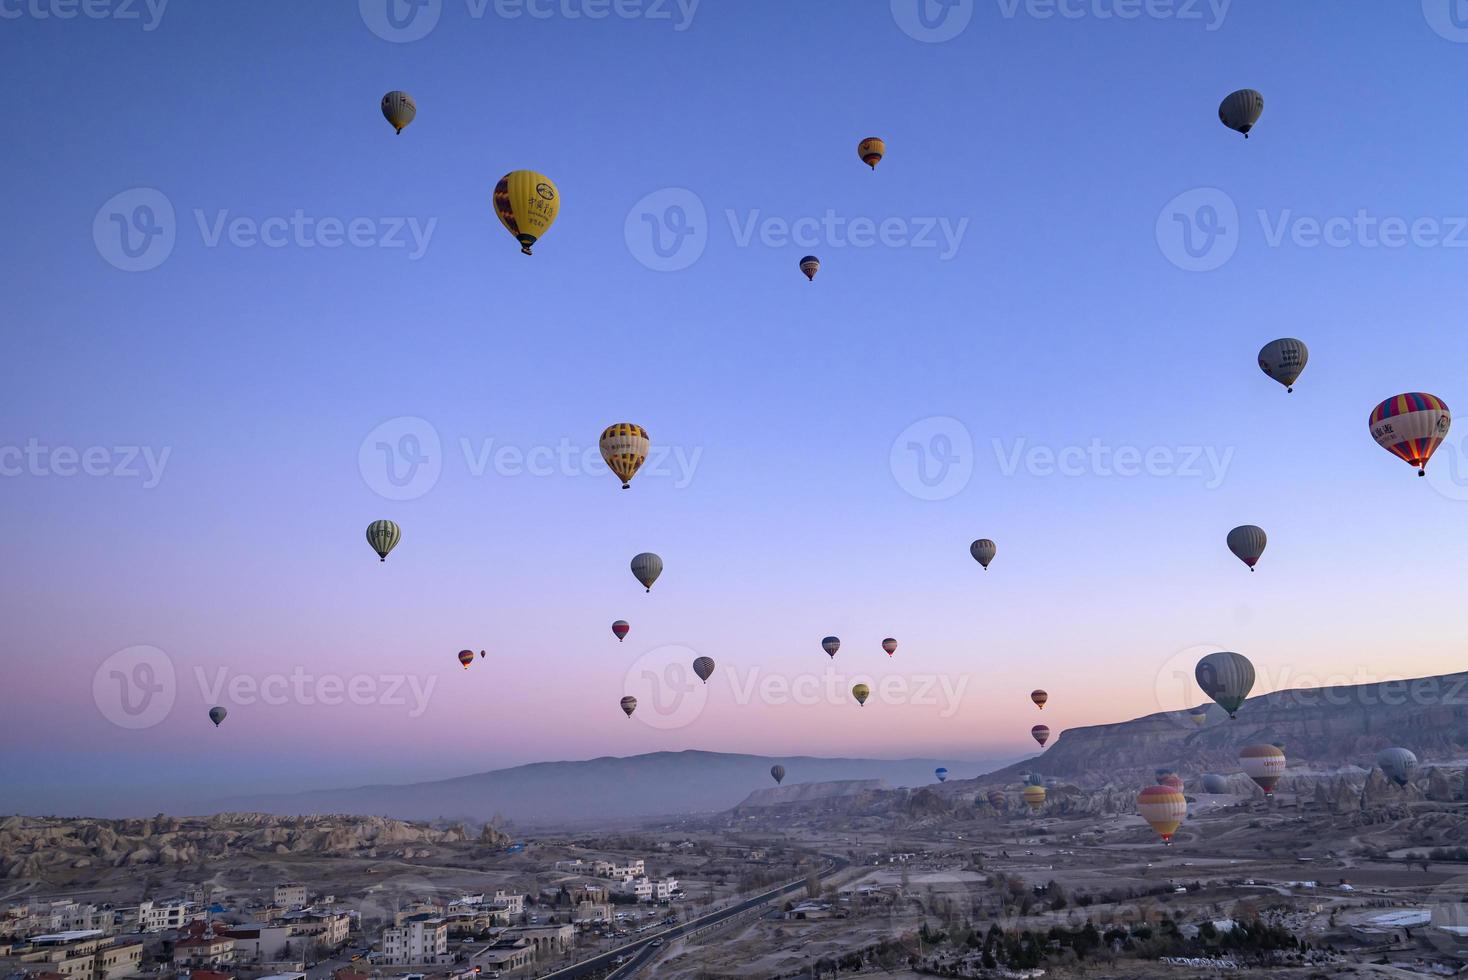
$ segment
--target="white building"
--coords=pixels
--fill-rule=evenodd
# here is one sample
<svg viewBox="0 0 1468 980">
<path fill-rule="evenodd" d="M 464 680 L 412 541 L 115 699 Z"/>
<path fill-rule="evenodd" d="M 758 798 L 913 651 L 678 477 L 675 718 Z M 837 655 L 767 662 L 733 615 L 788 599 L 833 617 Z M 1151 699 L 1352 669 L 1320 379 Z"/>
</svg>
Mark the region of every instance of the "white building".
<svg viewBox="0 0 1468 980">
<path fill-rule="evenodd" d="M 615 888 L 618 893 L 624 895 L 632 895 L 642 902 L 656 903 L 669 901 L 679 890 L 679 883 L 676 878 L 668 877 L 654 880 L 644 876 L 624 878 Z"/>
<path fill-rule="evenodd" d="M 305 907 L 307 903 L 307 890 L 305 884 L 295 883 L 286 883 L 275 886 L 273 893 L 273 904 L 286 909 L 295 909 Z"/>
<path fill-rule="evenodd" d="M 429 916 L 416 916 L 403 922 L 400 926 L 390 927 L 383 930 L 383 964 L 390 965 L 430 964 L 446 961 L 448 957 L 447 924 L 440 918 Z"/>
<path fill-rule="evenodd" d="M 642 858 L 625 864 L 619 864 L 607 861 L 597 861 L 592 864 L 592 873 L 596 876 L 606 878 L 620 879 L 640 877 L 645 875 L 645 862 Z"/>
<path fill-rule="evenodd" d="M 163 902 L 143 901 L 138 907 L 138 922 L 140 931 L 149 933 L 173 929 L 180 929 L 192 921 L 206 919 L 207 912 L 194 903 L 181 899 L 174 899 Z"/>
</svg>

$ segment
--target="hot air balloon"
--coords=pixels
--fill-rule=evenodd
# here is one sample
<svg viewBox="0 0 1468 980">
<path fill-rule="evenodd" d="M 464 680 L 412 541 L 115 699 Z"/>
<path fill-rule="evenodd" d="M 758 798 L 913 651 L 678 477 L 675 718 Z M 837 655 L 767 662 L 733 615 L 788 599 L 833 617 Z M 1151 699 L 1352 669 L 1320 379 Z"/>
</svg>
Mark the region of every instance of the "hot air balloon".
<svg viewBox="0 0 1468 980">
<path fill-rule="evenodd" d="M 840 647 L 840 641 L 838 637 L 834 636 L 825 636 L 821 642 L 821 646 L 830 657 L 834 658 Z"/>
<path fill-rule="evenodd" d="M 807 276 L 808 280 L 813 280 L 820 268 L 820 261 L 816 256 L 808 255 L 802 258 L 799 263 L 800 271 Z"/>
<path fill-rule="evenodd" d="M 1225 776 L 1217 774 L 1210 773 L 1202 775 L 1202 784 L 1205 792 L 1211 794 L 1223 794 L 1228 792 L 1228 782 Z"/>
<path fill-rule="evenodd" d="M 1274 788 L 1286 769 L 1286 757 L 1282 750 L 1272 745 L 1262 744 L 1247 745 L 1241 750 L 1238 759 L 1242 771 L 1247 775 L 1265 792 L 1266 796 L 1272 796 Z"/>
<path fill-rule="evenodd" d="M 395 129 L 398 134 L 413 121 L 416 115 L 416 104 L 408 93 L 398 90 L 388 92 L 381 99 L 381 110 L 384 117 Z"/>
<path fill-rule="evenodd" d="M 1035 786 L 1043 786 L 1045 782 L 1043 775 L 1037 772 L 1031 772 L 1024 774 L 1024 785 Z"/>
<path fill-rule="evenodd" d="M 1400 787 L 1406 787 L 1418 766 L 1418 760 L 1414 753 L 1404 747 L 1391 747 L 1382 750 L 1377 756 L 1376 763 L 1390 779 Z"/>
<path fill-rule="evenodd" d="M 1267 536 L 1263 529 L 1254 525 L 1242 525 L 1232 529 L 1227 535 L 1226 542 L 1230 551 L 1253 571 L 1255 566 L 1267 544 Z"/>
<path fill-rule="evenodd" d="M 997 810 L 1002 810 L 1007 809 L 1008 799 L 1002 791 L 994 790 L 987 795 L 987 801 L 991 807 Z"/>
<path fill-rule="evenodd" d="M 616 620 L 611 627 L 612 631 L 621 643 L 630 630 L 630 625 L 627 621 L 621 620 Z"/>
<path fill-rule="evenodd" d="M 1137 800 L 1138 811 L 1146 822 L 1161 836 L 1165 844 L 1170 845 L 1171 839 L 1187 815 L 1187 801 L 1179 788 L 1162 785 L 1156 785 L 1145 788 L 1138 793 Z"/>
<path fill-rule="evenodd" d="M 1046 791 L 1043 786 L 1039 786 L 1032 785 L 1026 787 L 1021 794 L 1023 800 L 1034 812 L 1038 812 L 1043 808 L 1046 798 Z"/>
<path fill-rule="evenodd" d="M 1159 784 L 1164 777 L 1174 774 L 1174 770 L 1166 768 L 1158 768 L 1154 770 L 1154 778 Z"/>
<path fill-rule="evenodd" d="M 694 671 L 705 684 L 715 670 L 715 663 L 713 659 L 706 656 L 699 656 L 693 662 L 693 667 Z"/>
<path fill-rule="evenodd" d="M 632 559 L 630 565 L 632 572 L 639 582 L 645 586 L 646 591 L 650 593 L 651 586 L 658 578 L 663 570 L 663 560 L 655 553 L 640 553 Z"/>
<path fill-rule="evenodd" d="M 894 654 L 897 647 L 897 641 L 893 638 L 884 638 L 881 645 L 883 650 L 890 656 Z"/>
<path fill-rule="evenodd" d="M 1189 713 L 1189 718 L 1196 727 L 1202 727 L 1206 724 L 1207 718 L 1207 714 L 1206 709 L 1198 708 Z"/>
<path fill-rule="evenodd" d="M 1204 693 L 1228 712 L 1230 718 L 1236 718 L 1237 711 L 1247 697 L 1255 681 L 1255 671 L 1251 662 L 1241 654 L 1230 652 L 1215 652 L 1203 657 L 1195 667 L 1195 679 Z"/>
<path fill-rule="evenodd" d="M 1184 790 L 1184 782 L 1182 778 L 1174 773 L 1170 773 L 1158 779 L 1157 785 L 1175 790 L 1180 793 Z"/>
<path fill-rule="evenodd" d="M 1380 403 L 1370 415 L 1369 421 L 1372 437 L 1385 449 L 1418 469 L 1419 476 L 1425 475 L 1425 466 L 1438 446 L 1448 434 L 1452 417 L 1447 406 L 1438 397 L 1425 393 L 1417 392 L 1397 395 Z"/>
<path fill-rule="evenodd" d="M 1220 104 L 1218 112 L 1220 121 L 1227 127 L 1243 134 L 1247 140 L 1250 132 L 1262 114 L 1264 103 L 1263 97 L 1257 90 L 1243 89 L 1229 94 Z"/>
<path fill-rule="evenodd" d="M 1050 736 L 1050 730 L 1047 725 L 1037 725 L 1032 727 L 1031 732 L 1032 736 L 1043 749 Z"/>
<path fill-rule="evenodd" d="M 465 649 L 460 651 L 456 657 L 460 663 L 466 671 L 472 663 L 475 657 L 473 651 Z"/>
<path fill-rule="evenodd" d="M 497 216 L 509 233 L 519 241 L 523 255 L 532 255 L 532 247 L 557 219 L 560 202 L 558 189 L 550 177 L 528 170 L 516 170 L 504 176 L 494 188 L 493 203 Z"/>
<path fill-rule="evenodd" d="M 869 686 L 863 683 L 858 683 L 852 687 L 852 693 L 859 705 L 864 705 L 870 694 L 870 690 Z"/>
<path fill-rule="evenodd" d="M 1281 338 L 1266 344 L 1258 353 L 1258 365 L 1267 376 L 1287 387 L 1287 393 L 1294 391 L 1292 386 L 1304 369 L 1308 360 L 1308 350 L 1304 342 L 1291 338 Z"/>
<path fill-rule="evenodd" d="M 645 461 L 650 451 L 650 439 L 645 429 L 638 424 L 623 422 L 606 427 L 601 436 L 599 446 L 602 457 L 610 469 L 622 482 L 622 489 L 629 489 L 631 480 Z"/>
<path fill-rule="evenodd" d="M 781 784 L 786 773 L 785 766 L 777 764 L 771 767 L 770 772 L 777 784 Z"/>
<path fill-rule="evenodd" d="M 885 142 L 879 137 L 869 137 L 859 141 L 858 152 L 860 159 L 874 170 L 885 154 Z"/>
<path fill-rule="evenodd" d="M 485 656 L 485 651 L 481 649 L 479 656 L 482 660 Z"/>
<path fill-rule="evenodd" d="M 379 556 L 380 560 L 384 562 L 386 557 L 399 542 L 401 535 L 400 526 L 389 520 L 380 520 L 370 523 L 365 534 L 369 544 Z"/>
<path fill-rule="evenodd" d="M 935 775 L 940 783 L 945 782 L 949 771 L 946 767 L 937 767 L 935 770 Z"/>
<path fill-rule="evenodd" d="M 228 712 L 227 709 L 221 706 L 214 706 L 208 712 L 208 717 L 217 728 L 227 716 Z"/>
<path fill-rule="evenodd" d="M 996 554 L 997 549 L 994 541 L 987 539 L 978 539 L 971 543 L 970 552 L 973 558 L 986 570 Z"/>
<path fill-rule="evenodd" d="M 629 718 L 633 715 L 638 703 L 636 698 L 632 696 L 625 696 L 620 699 L 620 707 Z"/>
<path fill-rule="evenodd" d="M 1043 709 L 1048 700 L 1048 693 L 1040 689 L 1031 691 L 1030 698 L 1039 710 Z"/>
</svg>

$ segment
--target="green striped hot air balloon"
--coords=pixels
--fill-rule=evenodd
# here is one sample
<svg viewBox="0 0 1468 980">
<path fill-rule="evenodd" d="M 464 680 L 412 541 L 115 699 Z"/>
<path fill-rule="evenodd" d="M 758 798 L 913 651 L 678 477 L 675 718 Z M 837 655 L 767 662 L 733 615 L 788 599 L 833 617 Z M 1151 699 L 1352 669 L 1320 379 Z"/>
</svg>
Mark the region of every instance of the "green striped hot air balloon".
<svg viewBox="0 0 1468 980">
<path fill-rule="evenodd" d="M 379 520 L 371 523 L 367 528 L 366 537 L 373 550 L 379 555 L 380 560 L 385 562 L 385 558 L 399 542 L 401 535 L 400 527 L 391 520 Z"/>
</svg>

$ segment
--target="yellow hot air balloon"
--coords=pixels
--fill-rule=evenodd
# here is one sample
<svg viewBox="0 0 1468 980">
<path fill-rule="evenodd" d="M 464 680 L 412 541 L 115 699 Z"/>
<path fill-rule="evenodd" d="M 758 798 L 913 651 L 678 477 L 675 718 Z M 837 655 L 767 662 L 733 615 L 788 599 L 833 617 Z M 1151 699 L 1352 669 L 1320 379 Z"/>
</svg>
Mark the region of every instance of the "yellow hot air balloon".
<svg viewBox="0 0 1468 980">
<path fill-rule="evenodd" d="M 1046 791 L 1043 786 L 1036 786 L 1032 785 L 1025 787 L 1021 795 L 1024 802 L 1030 807 L 1032 811 L 1037 812 L 1043 808 L 1046 800 Z"/>
<path fill-rule="evenodd" d="M 1154 785 L 1142 789 L 1137 796 L 1138 810 L 1142 817 L 1162 838 L 1165 844 L 1170 844 L 1173 836 L 1187 815 L 1187 801 L 1180 789 L 1169 785 Z"/>
<path fill-rule="evenodd" d="M 599 445 L 602 457 L 612 471 L 622 482 L 622 489 L 628 489 L 632 478 L 645 461 L 650 451 L 650 440 L 645 428 L 633 423 L 621 422 L 607 427 L 601 435 Z"/>
<path fill-rule="evenodd" d="M 858 683 L 852 687 L 852 693 L 859 705 L 864 705 L 870 694 L 870 690 L 869 686 L 863 683 Z"/>
<path fill-rule="evenodd" d="M 532 247 L 554 223 L 559 212 L 560 196 L 557 187 L 549 177 L 529 170 L 517 170 L 508 174 L 499 181 L 493 192 L 493 202 L 497 216 L 504 226 L 519 242 L 523 253 L 530 256 Z"/>
<path fill-rule="evenodd" d="M 859 141 L 858 152 L 860 159 L 874 170 L 885 154 L 885 142 L 879 137 L 869 137 Z"/>
</svg>

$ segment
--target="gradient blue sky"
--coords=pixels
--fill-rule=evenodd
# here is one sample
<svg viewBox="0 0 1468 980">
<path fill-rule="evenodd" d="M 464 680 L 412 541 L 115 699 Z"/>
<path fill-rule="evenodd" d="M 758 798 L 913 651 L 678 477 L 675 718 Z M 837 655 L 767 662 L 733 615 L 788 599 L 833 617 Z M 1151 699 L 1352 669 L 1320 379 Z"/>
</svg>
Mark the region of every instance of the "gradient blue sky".
<svg viewBox="0 0 1468 980">
<path fill-rule="evenodd" d="M 1463 405 L 1468 247 L 1463 101 L 1468 41 L 1415 3 L 1234 0 L 1224 16 L 1111 18 L 1111 0 L 1070 2 L 1076 18 L 1034 16 L 1048 8 L 975 0 L 967 28 L 941 44 L 905 34 L 888 3 L 702 0 L 691 20 L 568 17 L 586 4 L 559 0 L 550 18 L 509 18 L 445 0 L 436 28 L 411 44 L 376 37 L 354 4 L 170 2 L 152 31 L 139 20 L 37 17 L 47 0 L 5 1 L 0 33 L 11 94 L 7 107 L 3 446 L 143 446 L 170 453 L 161 480 L 20 473 L 3 477 L 5 682 L 0 688 L 2 810 L 149 811 L 220 793 L 429 778 L 531 761 L 692 747 L 777 754 L 985 757 L 1027 750 L 1033 685 L 1053 693 L 1043 719 L 1058 731 L 1195 703 L 1169 673 L 1208 643 L 1249 654 L 1269 688 L 1460 669 L 1468 487 L 1462 424 L 1425 481 L 1371 443 L 1365 417 L 1382 397 L 1422 389 Z M 690 483 L 646 472 L 623 494 L 608 475 L 473 475 L 460 444 L 591 448 L 604 424 L 640 421 L 658 444 L 700 456 Z M 239 703 L 216 732 L 195 677 L 407 674 L 434 686 L 428 707 Z M 207 246 L 194 218 L 292 216 L 437 221 L 427 249 Z M 968 222 L 958 249 L 740 244 L 731 223 L 823 216 Z M 998 457 L 1020 445 L 1058 451 L 1096 441 L 1110 449 L 1204 447 L 1230 462 L 1221 477 L 1007 474 Z M 825 672 L 822 635 L 840 634 L 839 690 L 862 675 L 967 684 L 954 706 L 740 697 L 727 681 Z M 176 209 L 177 245 L 157 269 L 127 273 L 108 263 L 92 232 L 105 201 L 136 188 L 158 189 Z M 118 728 L 94 697 L 93 676 L 112 653 L 142 643 L 162 650 L 177 674 L 175 707 L 148 729 Z M 376 425 L 421 417 L 441 437 L 441 478 L 415 500 L 384 500 L 359 466 L 358 449 Z M 623 719 L 615 702 L 671 644 L 720 661 L 706 704 L 662 728 Z M 1169 200 L 1214 187 L 1238 207 L 1237 252 L 1214 271 L 1189 272 L 1168 259 Z M 890 453 L 901 432 L 952 417 L 972 437 L 971 478 L 943 500 L 920 500 Z M 1262 223 L 1355 216 L 1439 221 L 1453 245 L 1273 247 Z M 699 260 L 672 273 L 639 262 L 637 202 L 672 187 L 690 190 L 708 213 Z M 489 205 L 495 180 L 521 166 L 554 176 L 564 208 L 532 259 L 521 256 Z M 1256 369 L 1259 345 L 1292 334 L 1311 345 L 1311 364 L 1292 397 Z M 1248 142 L 1217 124 L 1218 100 L 1243 85 L 1266 93 L 1265 117 Z M 1264 525 L 1270 548 L 1253 576 L 1223 548 L 1229 527 Z M 379 117 L 378 98 L 393 87 L 413 93 L 420 115 L 400 138 Z M 385 566 L 371 556 L 362 529 L 379 516 L 400 522 L 404 540 Z M 627 560 L 657 550 L 668 569 L 650 596 L 632 582 Z M 890 155 L 874 175 L 855 158 L 857 140 L 883 135 Z M 979 535 L 1000 543 L 987 574 L 966 553 Z M 452 656 L 466 645 L 490 654 L 464 675 Z M 807 250 L 825 262 L 813 285 L 795 267 Z M 607 626 L 620 616 L 634 629 L 619 646 Z M 889 634 L 902 644 L 890 663 L 877 646 Z"/>
</svg>

